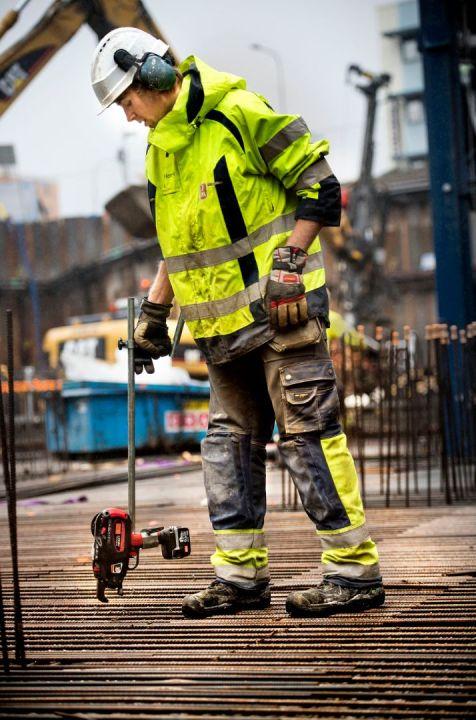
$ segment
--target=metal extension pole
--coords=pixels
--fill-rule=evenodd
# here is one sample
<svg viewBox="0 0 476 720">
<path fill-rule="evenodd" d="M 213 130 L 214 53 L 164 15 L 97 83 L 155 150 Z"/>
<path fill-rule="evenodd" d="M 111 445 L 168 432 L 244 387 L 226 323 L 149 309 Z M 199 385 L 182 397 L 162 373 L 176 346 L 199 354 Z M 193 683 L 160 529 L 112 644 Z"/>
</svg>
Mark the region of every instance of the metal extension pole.
<svg viewBox="0 0 476 720">
<path fill-rule="evenodd" d="M 128 511 L 131 519 L 132 529 L 135 530 L 135 463 L 136 459 L 135 454 L 135 382 L 134 359 L 134 334 L 135 312 L 135 297 L 128 297 L 128 334 L 127 339 L 128 361 L 128 392 L 127 396 L 128 416 Z"/>
</svg>

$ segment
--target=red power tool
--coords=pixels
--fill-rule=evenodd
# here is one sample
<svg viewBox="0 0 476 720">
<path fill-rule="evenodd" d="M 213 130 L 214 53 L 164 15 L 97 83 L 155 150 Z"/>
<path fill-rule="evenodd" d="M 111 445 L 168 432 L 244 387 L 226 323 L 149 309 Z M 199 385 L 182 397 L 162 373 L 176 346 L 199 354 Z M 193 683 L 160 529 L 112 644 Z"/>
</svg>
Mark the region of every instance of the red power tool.
<svg viewBox="0 0 476 720">
<path fill-rule="evenodd" d="M 131 519 L 126 511 L 116 508 L 108 508 L 95 515 L 91 524 L 91 531 L 94 537 L 92 552 L 92 565 L 94 574 L 97 580 L 97 597 L 101 602 L 108 603 L 105 593 L 106 588 L 117 590 L 118 595 L 123 595 L 122 585 L 128 571 L 138 567 L 140 548 L 144 549 L 161 546 L 162 554 L 165 559 L 176 559 L 187 557 L 191 551 L 190 536 L 188 528 L 172 526 L 166 529 L 162 527 L 149 528 L 138 532 L 133 532 Z"/>
</svg>

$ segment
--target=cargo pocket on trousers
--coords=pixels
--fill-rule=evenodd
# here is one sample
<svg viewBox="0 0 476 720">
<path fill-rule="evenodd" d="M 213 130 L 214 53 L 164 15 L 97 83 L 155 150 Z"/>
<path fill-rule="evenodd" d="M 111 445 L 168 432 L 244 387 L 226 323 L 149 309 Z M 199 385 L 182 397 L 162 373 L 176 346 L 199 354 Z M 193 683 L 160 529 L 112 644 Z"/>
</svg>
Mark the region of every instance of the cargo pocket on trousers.
<svg viewBox="0 0 476 720">
<path fill-rule="evenodd" d="M 331 360 L 307 360 L 296 362 L 280 369 L 285 430 L 286 434 L 296 434 L 304 432 L 323 432 L 329 422 L 337 420 L 339 413 L 339 402 L 336 384 L 336 377 Z"/>
</svg>

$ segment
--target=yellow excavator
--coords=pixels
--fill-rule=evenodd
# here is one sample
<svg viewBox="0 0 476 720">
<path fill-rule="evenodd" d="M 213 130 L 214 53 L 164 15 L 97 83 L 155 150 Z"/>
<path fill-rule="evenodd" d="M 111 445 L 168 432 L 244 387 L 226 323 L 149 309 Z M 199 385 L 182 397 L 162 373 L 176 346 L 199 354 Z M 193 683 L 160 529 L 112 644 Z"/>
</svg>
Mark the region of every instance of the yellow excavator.
<svg viewBox="0 0 476 720">
<path fill-rule="evenodd" d="M 73 37 L 83 24 L 88 24 L 100 39 L 112 29 L 123 26 L 133 26 L 155 35 L 167 43 L 166 40 L 140 0 L 55 0 L 46 10 L 34 27 L 3 53 L 0 57 L 0 117 L 5 112 L 34 78 L 60 49 Z M 19 0 L 21 1 L 0 20 L 0 39 L 17 22 L 22 11 L 31 0 Z"/>
</svg>

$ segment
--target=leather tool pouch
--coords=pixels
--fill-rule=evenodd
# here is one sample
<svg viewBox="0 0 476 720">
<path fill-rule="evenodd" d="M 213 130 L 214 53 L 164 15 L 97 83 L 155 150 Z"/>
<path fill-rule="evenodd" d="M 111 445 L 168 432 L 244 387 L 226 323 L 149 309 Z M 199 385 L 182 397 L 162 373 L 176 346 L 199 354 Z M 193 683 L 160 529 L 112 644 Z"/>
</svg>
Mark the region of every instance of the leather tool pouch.
<svg viewBox="0 0 476 720">
<path fill-rule="evenodd" d="M 269 342 L 269 346 L 278 353 L 301 348 L 318 343 L 322 339 L 324 331 L 322 322 L 317 318 L 311 318 L 305 325 L 283 332 L 277 333 L 273 339 Z"/>
</svg>

